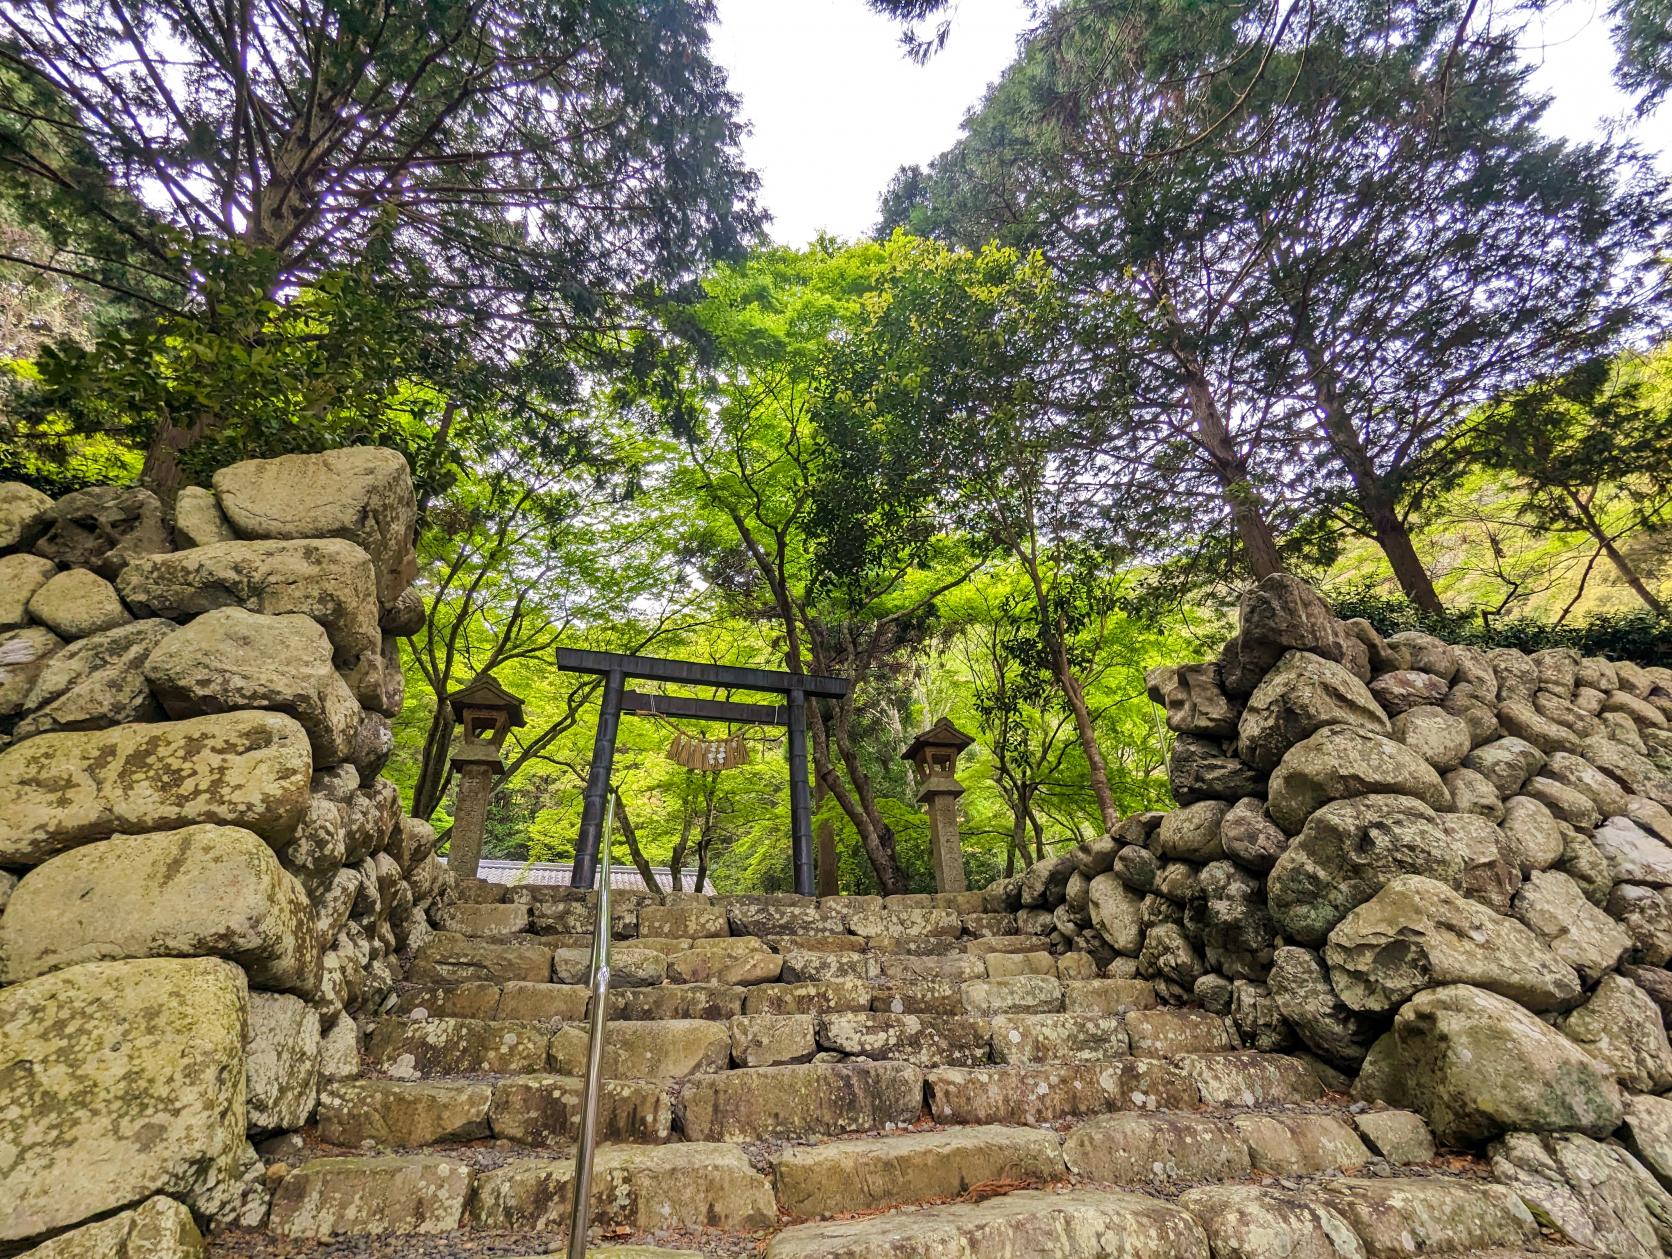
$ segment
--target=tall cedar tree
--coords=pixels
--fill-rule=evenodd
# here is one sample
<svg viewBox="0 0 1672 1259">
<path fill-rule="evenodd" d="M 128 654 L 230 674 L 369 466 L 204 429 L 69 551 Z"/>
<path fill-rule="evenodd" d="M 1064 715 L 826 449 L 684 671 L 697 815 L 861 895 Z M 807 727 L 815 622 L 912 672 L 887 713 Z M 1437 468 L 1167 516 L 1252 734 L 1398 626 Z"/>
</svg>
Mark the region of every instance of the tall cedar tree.
<svg viewBox="0 0 1672 1259">
<path fill-rule="evenodd" d="M 0 11 L 0 133 L 0 163 L 35 190 L 34 205 L 102 225 L 65 271 L 198 321 L 213 335 L 220 303 L 203 279 L 235 274 L 259 296 L 280 299 L 377 249 L 372 298 L 414 313 L 405 329 L 422 329 L 459 372 L 548 365 L 547 399 L 580 386 L 574 346 L 644 321 L 646 299 L 686 284 L 709 258 L 731 252 L 756 228 L 732 95 L 708 53 L 709 0 L 555 0 L 336 0 L 324 5 L 282 0 L 239 6 L 203 6 L 187 0 L 95 0 L 70 7 L 47 0 L 16 0 Z M 179 482 L 178 456 L 218 422 L 205 414 L 164 419 L 149 436 L 145 478 L 165 491 Z"/>
<path fill-rule="evenodd" d="M 1606 142 L 1574 147 L 1545 138 L 1509 35 L 1472 31 L 1463 5 L 1292 8 L 1283 19 L 1225 4 L 1179 7 L 1142 0 L 1081 0 L 1054 13 L 968 125 L 966 137 L 923 177 L 907 172 L 884 215 L 970 242 L 994 234 L 1039 245 L 1073 291 L 1094 296 L 1126 292 L 1146 314 L 1133 341 L 1102 346 L 1104 357 L 1142 367 L 1123 454 L 1157 491 L 1157 502 L 1191 503 L 1192 471 L 1218 490 L 1254 576 L 1282 565 L 1274 519 L 1326 516 L 1377 540 L 1410 598 L 1431 609 L 1439 600 L 1409 538 L 1407 519 L 1433 471 L 1435 446 L 1471 406 L 1589 354 L 1619 335 L 1658 295 L 1643 262 L 1667 230 L 1667 199 L 1639 153 Z M 1182 469 L 1173 465 L 1179 440 L 1194 454 Z M 1165 536 L 1164 516 L 1138 522 Z"/>
</svg>

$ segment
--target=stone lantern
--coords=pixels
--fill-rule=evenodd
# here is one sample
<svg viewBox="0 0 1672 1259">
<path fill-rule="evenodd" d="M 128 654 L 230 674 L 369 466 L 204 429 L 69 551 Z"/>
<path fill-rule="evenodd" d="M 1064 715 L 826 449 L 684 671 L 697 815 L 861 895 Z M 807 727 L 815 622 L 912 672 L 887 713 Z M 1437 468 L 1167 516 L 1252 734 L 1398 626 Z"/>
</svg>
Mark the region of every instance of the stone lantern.
<svg viewBox="0 0 1672 1259">
<path fill-rule="evenodd" d="M 476 878 L 485 830 L 486 812 L 494 778 L 505 771 L 500 751 L 511 728 L 524 726 L 522 699 L 501 687 L 490 674 L 480 675 L 466 687 L 447 696 L 461 735 L 451 758 L 451 765 L 460 777 L 447 866 L 460 878 Z"/>
<path fill-rule="evenodd" d="M 961 846 L 957 802 L 964 790 L 955 777 L 956 765 L 962 750 L 975 742 L 943 716 L 930 728 L 917 736 L 901 756 L 915 765 L 922 785 L 917 799 L 928 806 L 931 855 L 937 890 L 945 892 L 961 892 L 968 889 Z"/>
</svg>

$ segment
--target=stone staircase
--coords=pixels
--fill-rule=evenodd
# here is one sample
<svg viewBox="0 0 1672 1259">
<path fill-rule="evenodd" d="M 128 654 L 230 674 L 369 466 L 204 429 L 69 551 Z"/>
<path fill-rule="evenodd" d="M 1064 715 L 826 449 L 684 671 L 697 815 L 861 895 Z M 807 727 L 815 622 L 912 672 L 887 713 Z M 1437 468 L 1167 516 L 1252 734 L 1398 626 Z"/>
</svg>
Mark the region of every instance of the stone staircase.
<svg viewBox="0 0 1672 1259">
<path fill-rule="evenodd" d="M 950 895 L 808 900 L 791 896 L 618 898 L 613 917 L 614 975 L 592 1210 L 597 1235 L 639 1244 L 596 1255 L 763 1255 L 768 1259 L 1094 1259 L 1338 1259 L 1537 1252 L 1545 1243 L 1521 1200 L 1469 1157 L 1438 1158 L 1424 1122 L 1405 1111 L 1369 1110 L 1327 1090 L 1318 1065 L 1301 1057 L 1243 1051 L 1230 1020 L 1203 1010 L 1158 1007 L 1150 982 L 1098 975 L 1086 953 L 1056 957 L 979 892 Z M 585 1047 L 590 906 L 570 889 L 468 884 L 415 953 L 408 978 L 366 1030 L 362 1076 L 326 1085 L 308 1138 L 268 1151 L 273 1203 L 266 1235 L 220 1234 L 210 1255 L 531 1255 L 558 1251 L 567 1216 Z"/>
</svg>

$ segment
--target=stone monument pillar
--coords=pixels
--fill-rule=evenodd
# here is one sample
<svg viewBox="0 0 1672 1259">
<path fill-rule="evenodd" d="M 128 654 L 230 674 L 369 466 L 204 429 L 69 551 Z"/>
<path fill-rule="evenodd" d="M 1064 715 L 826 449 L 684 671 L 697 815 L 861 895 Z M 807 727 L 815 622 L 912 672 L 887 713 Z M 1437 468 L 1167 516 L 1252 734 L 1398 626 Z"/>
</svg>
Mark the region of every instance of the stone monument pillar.
<svg viewBox="0 0 1672 1259">
<path fill-rule="evenodd" d="M 459 742 L 450 762 L 460 779 L 448 854 L 448 867 L 458 878 L 475 878 L 478 872 L 488 804 L 494 779 L 505 771 L 501 757 L 503 741 L 511 728 L 524 725 L 522 700 L 499 685 L 491 675 L 485 673 L 448 698 L 460 730 Z"/>
<path fill-rule="evenodd" d="M 931 855 L 937 890 L 945 892 L 961 892 L 968 889 L 961 843 L 957 801 L 964 789 L 955 777 L 956 764 L 961 751 L 975 742 L 943 716 L 926 731 L 916 737 L 901 756 L 915 764 L 922 784 L 917 799 L 928 806 Z"/>
</svg>

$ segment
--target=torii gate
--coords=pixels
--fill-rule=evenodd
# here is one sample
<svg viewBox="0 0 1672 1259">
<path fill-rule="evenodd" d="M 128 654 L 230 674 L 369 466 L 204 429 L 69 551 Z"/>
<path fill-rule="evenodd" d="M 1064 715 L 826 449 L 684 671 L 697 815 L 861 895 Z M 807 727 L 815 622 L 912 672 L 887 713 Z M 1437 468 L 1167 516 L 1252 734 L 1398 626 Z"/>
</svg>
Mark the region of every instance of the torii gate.
<svg viewBox="0 0 1672 1259">
<path fill-rule="evenodd" d="M 841 698 L 851 688 L 848 679 L 588 650 L 558 649 L 557 665 L 560 670 L 598 675 L 605 681 L 570 885 L 590 888 L 595 881 L 601 833 L 621 713 L 655 713 L 672 717 L 787 726 L 793 863 L 796 893 L 811 897 L 815 887 L 805 703 L 808 698 Z M 624 690 L 629 677 L 650 681 L 777 693 L 787 697 L 787 705 L 768 705 L 668 696 L 652 696 Z"/>
</svg>

